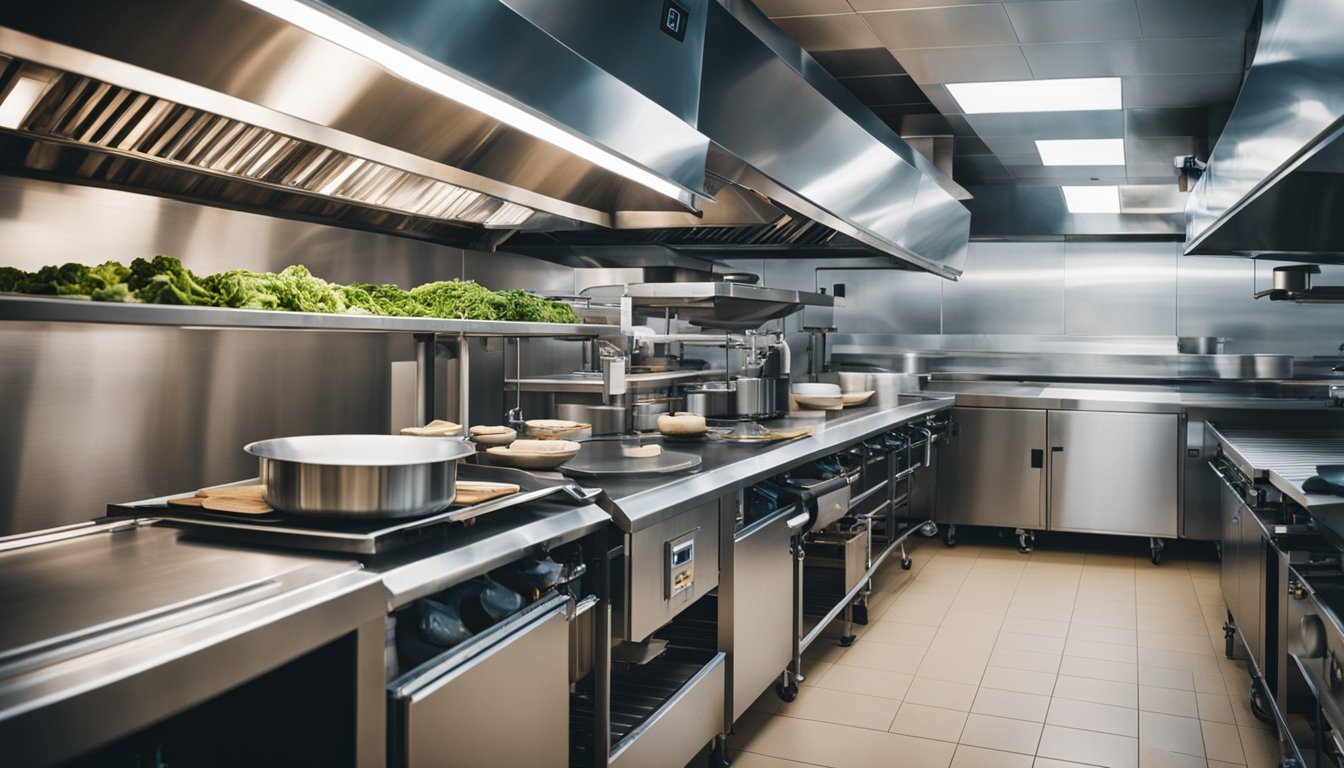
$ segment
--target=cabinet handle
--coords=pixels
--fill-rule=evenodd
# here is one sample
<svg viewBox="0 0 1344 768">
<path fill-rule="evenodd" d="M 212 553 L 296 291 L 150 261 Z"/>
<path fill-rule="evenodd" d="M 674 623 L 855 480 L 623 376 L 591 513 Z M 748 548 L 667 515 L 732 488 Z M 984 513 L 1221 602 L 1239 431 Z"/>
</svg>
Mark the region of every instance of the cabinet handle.
<svg viewBox="0 0 1344 768">
<path fill-rule="evenodd" d="M 1030 449 L 1030 467 L 1034 469 L 1039 469 L 1043 468 L 1043 449 Z"/>
<path fill-rule="evenodd" d="M 1064 446 L 1051 446 L 1051 452 L 1053 453 L 1064 452 Z"/>
</svg>

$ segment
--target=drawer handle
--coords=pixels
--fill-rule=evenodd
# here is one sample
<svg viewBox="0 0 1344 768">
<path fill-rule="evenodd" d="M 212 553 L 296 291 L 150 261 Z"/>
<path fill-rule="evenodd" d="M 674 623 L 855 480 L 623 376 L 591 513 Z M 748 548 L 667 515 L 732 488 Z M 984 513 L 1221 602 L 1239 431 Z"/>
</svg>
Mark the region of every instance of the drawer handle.
<svg viewBox="0 0 1344 768">
<path fill-rule="evenodd" d="M 809 513 L 802 513 L 787 520 L 786 524 L 789 530 L 797 530 L 803 527 L 807 522 L 809 518 Z"/>
</svg>

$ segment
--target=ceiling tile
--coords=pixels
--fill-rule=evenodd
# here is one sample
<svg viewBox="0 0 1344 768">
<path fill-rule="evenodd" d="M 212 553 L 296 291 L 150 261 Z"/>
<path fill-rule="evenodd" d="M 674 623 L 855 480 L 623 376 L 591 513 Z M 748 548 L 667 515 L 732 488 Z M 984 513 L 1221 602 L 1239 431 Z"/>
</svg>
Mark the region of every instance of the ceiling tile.
<svg viewBox="0 0 1344 768">
<path fill-rule="evenodd" d="M 1054 139 L 1121 138 L 1124 134 L 1124 113 L 1120 110 L 1109 111 L 991 114 L 967 115 L 966 119 L 977 134 L 989 143 L 989 137 L 1002 136 L 1028 137 L 1034 139 Z"/>
<path fill-rule="evenodd" d="M 883 75 L 877 76 L 846 78 L 838 80 L 842 84 L 866 104 L 873 105 L 929 104 L 922 90 L 908 75 Z"/>
<path fill-rule="evenodd" d="M 1123 105 L 1127 108 L 1197 106 L 1234 102 L 1239 91 L 1242 76 L 1238 73 L 1200 75 L 1149 75 L 1127 76 L 1122 79 Z"/>
<path fill-rule="evenodd" d="M 1154 169 L 1152 173 L 1140 172 L 1130 169 L 1127 178 L 1128 183 L 1139 185 L 1176 184 L 1176 179 L 1173 169 L 1167 169 L 1165 173 L 1162 169 Z"/>
<path fill-rule="evenodd" d="M 983 140 L 993 153 L 1002 156 L 1037 153 L 1037 149 L 1033 138 L 1019 135 L 1005 136 L 985 135 Z"/>
<path fill-rule="evenodd" d="M 904 69 L 888 49 L 882 47 L 851 50 L 817 51 L 813 57 L 835 78 L 880 75 L 905 74 Z"/>
<path fill-rule="evenodd" d="M 1176 156 L 1196 153 L 1200 143 L 1198 139 L 1193 137 L 1183 138 L 1131 138 L 1126 140 L 1126 163 L 1132 167 L 1141 165 L 1162 166 L 1164 170 L 1173 167 L 1173 160 Z"/>
<path fill-rule="evenodd" d="M 1158 74 L 1201 74 L 1241 72 L 1241 40 L 1221 37 L 1180 40 L 1154 40 L 1039 44 L 1023 45 L 1022 49 L 1036 78 L 1088 77 Z"/>
<path fill-rule="evenodd" d="M 754 4 L 768 16 L 774 17 L 825 14 L 848 13 L 852 10 L 846 0 L 754 0 Z"/>
<path fill-rule="evenodd" d="M 972 155 L 962 156 L 954 155 L 954 179 L 960 180 L 964 178 L 971 179 L 984 179 L 1010 180 L 1012 176 L 995 156 L 987 155 Z"/>
<path fill-rule="evenodd" d="M 996 157 L 1007 167 L 1034 166 L 1042 166 L 1043 164 L 1038 152 L 1033 152 L 1022 154 L 1010 154 L 996 153 Z"/>
<path fill-rule="evenodd" d="M 1128 180 L 1125 166 L 1062 166 L 1024 165 L 1018 166 L 1006 165 L 1015 178 L 1024 179 L 1047 179 L 1062 183 L 1074 183 L 1081 184 L 1113 182 L 1124 182 Z"/>
<path fill-rule="evenodd" d="M 1175 137 L 1192 137 L 1205 135 L 1207 131 L 1207 110 L 1202 107 L 1183 107 L 1181 108 L 1150 108 L 1125 110 L 1125 135 L 1130 138 Z"/>
<path fill-rule="evenodd" d="M 874 107 L 873 112 L 890 125 L 900 136 L 933 136 L 952 135 L 954 131 L 947 118 L 933 110 L 931 104 L 926 112 L 915 112 L 905 107 Z"/>
<path fill-rule="evenodd" d="M 1024 43 L 1069 42 L 1138 39 L 1141 35 L 1138 12 L 1134 0 L 1052 0 L 1044 2 L 1026 2 L 1012 3 L 1005 6 L 1019 40 Z"/>
<path fill-rule="evenodd" d="M 1020 47 L 1014 45 L 965 48 L 936 48 L 917 50 L 898 50 L 893 52 L 912 77 L 920 84 L 1031 79 L 1032 74 Z"/>
<path fill-rule="evenodd" d="M 1144 38 L 1155 38 L 1229 36 L 1245 36 L 1257 0 L 1137 0 Z"/>
<path fill-rule="evenodd" d="M 898 49 L 933 48 L 957 46 L 987 46 L 1018 43 L 1017 37 L 1002 4 L 993 4 L 871 12 L 859 14 L 887 48 Z"/>
<path fill-rule="evenodd" d="M 921 86 L 927 99 L 944 114 L 961 114 L 961 107 L 951 96 L 944 86 L 936 84 L 925 84 Z"/>
<path fill-rule="evenodd" d="M 774 20 L 776 25 L 802 47 L 810 51 L 822 51 L 842 49 L 859 49 L 880 47 L 881 43 L 855 13 L 779 18 Z"/>
</svg>

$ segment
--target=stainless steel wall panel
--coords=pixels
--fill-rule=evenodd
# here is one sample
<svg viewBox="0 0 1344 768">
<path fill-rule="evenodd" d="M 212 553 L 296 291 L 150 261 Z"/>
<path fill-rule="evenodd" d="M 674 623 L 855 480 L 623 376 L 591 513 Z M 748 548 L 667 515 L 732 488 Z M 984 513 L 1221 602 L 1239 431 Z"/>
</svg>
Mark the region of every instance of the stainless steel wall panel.
<svg viewBox="0 0 1344 768">
<path fill-rule="evenodd" d="M 943 291 L 944 313 L 943 332 L 955 334 L 1006 333 L 1057 335 L 1065 333 L 1064 308 L 1064 243 L 1041 242 L 1037 243 L 971 243 L 962 281 L 945 285 Z"/>
<path fill-rule="evenodd" d="M 1176 336 L 1177 293 L 1176 278 L 1179 243 L 1067 243 L 1065 249 L 1064 302 L 1065 328 L 1068 335 L 1137 335 Z"/>
<path fill-rule="evenodd" d="M 942 280 L 926 273 L 895 270 L 818 270 L 817 281 L 828 288 L 841 282 L 847 287 L 844 305 L 835 307 L 835 326 L 847 333 L 937 334 L 941 332 L 941 304 Z"/>
</svg>

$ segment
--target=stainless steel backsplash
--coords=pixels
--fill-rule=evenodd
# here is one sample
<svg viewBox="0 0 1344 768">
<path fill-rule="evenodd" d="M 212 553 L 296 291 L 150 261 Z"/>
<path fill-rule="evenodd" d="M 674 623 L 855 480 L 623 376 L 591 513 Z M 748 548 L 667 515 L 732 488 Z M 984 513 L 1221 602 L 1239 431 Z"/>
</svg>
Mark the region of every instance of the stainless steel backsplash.
<svg viewBox="0 0 1344 768">
<path fill-rule="evenodd" d="M 241 450 L 248 441 L 283 435 L 391 431 L 391 407 L 408 393 L 393 392 L 392 363 L 415 359 L 409 335 L 244 331 L 0 322 L 0 536 L 99 517 L 107 503 L 179 492 L 256 475 L 256 461 Z M 300 263 L 327 280 L 393 282 L 407 286 L 438 279 L 471 278 L 493 288 L 518 287 L 569 292 L 574 284 L 571 270 L 511 254 L 474 252 L 417 241 L 206 207 L 123 192 L 0 176 L 0 264 L 29 269 L 66 262 L 128 261 L 161 253 L 177 256 L 198 274 L 236 268 L 273 271 Z M 472 420 L 477 424 L 499 419 L 503 410 L 501 342 L 473 348 Z M 577 343 L 533 341 L 525 342 L 524 370 L 530 374 L 572 369 L 581 357 Z M 440 415 L 454 417 L 453 361 L 445 362 Z"/>
</svg>

